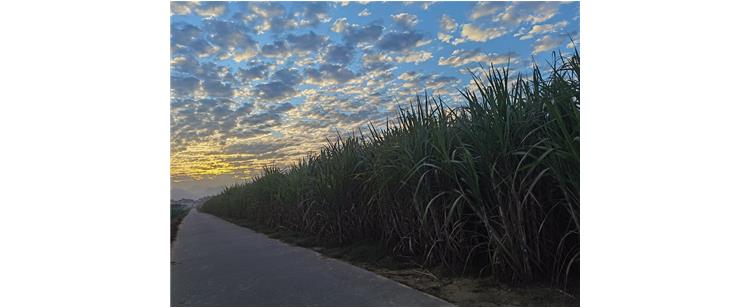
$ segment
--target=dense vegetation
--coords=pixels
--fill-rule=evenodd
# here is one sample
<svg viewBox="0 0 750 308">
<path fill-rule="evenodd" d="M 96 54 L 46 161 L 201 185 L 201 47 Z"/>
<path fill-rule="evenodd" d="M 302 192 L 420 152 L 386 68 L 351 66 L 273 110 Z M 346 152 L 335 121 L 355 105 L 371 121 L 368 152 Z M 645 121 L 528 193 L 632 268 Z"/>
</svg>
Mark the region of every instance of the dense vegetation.
<svg viewBox="0 0 750 308">
<path fill-rule="evenodd" d="M 171 241 L 174 241 L 180 224 L 182 220 L 187 214 L 189 212 L 189 208 L 181 205 L 179 206 L 172 205 L 170 208 L 171 232 L 170 230 L 171 236 Z"/>
<path fill-rule="evenodd" d="M 567 290 L 578 290 L 580 217 L 579 212 L 579 57 L 577 51 L 572 56 L 555 56 L 546 73 L 535 66 L 530 75 L 510 78 L 509 69 L 490 66 L 481 76 L 472 75 L 478 91 L 461 90 L 465 103 L 460 107 L 451 109 L 439 98 L 419 98 L 407 108 L 402 108 L 397 119 L 380 130 L 371 126 L 368 132 L 331 141 L 316 154 L 308 156 L 285 170 L 273 166 L 266 167 L 262 175 L 249 182 L 229 187 L 205 203 L 201 210 L 218 216 L 249 221 L 269 227 L 288 229 L 342 245 L 358 241 L 372 241 L 385 247 L 395 256 L 408 257 L 432 266 L 440 266 L 458 274 L 471 273 L 495 276 L 499 281 L 512 284 L 539 283 L 551 284 Z"/>
</svg>

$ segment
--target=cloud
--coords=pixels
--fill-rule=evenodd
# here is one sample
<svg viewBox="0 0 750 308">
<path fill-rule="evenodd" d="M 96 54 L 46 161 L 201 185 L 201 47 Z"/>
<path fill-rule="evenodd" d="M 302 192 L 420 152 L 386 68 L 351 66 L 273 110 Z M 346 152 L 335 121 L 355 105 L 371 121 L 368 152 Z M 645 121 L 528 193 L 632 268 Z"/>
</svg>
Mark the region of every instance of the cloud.
<svg viewBox="0 0 750 308">
<path fill-rule="evenodd" d="M 268 132 L 267 129 L 277 126 L 281 124 L 281 116 L 278 114 L 270 112 L 263 112 L 261 113 L 256 113 L 241 119 L 239 124 L 252 128 L 256 132 Z"/>
<path fill-rule="evenodd" d="M 493 21 L 502 23 L 506 27 L 518 25 L 524 23 L 535 24 L 545 22 L 556 15 L 562 2 L 530 2 L 513 2 L 508 5 L 505 10 L 492 19 Z"/>
<path fill-rule="evenodd" d="M 233 91 L 231 83 L 227 83 L 217 80 L 204 80 L 202 83 L 202 87 L 206 94 L 211 97 L 224 98 L 231 98 L 233 95 Z"/>
<path fill-rule="evenodd" d="M 461 44 L 467 40 L 465 38 L 457 37 L 455 38 L 451 35 L 442 33 L 438 33 L 437 36 L 440 41 L 456 46 L 455 45 Z"/>
<path fill-rule="evenodd" d="M 273 99 L 282 99 L 287 98 L 296 94 L 296 90 L 294 85 L 292 85 L 278 81 L 271 81 L 271 82 L 260 84 L 256 86 L 256 94 L 259 98 L 272 100 Z"/>
<path fill-rule="evenodd" d="M 422 9 L 426 11 L 432 5 L 436 3 L 435 1 L 422 1 L 421 4 Z"/>
<path fill-rule="evenodd" d="M 396 25 L 401 28 L 404 29 L 408 30 L 414 28 L 418 22 L 418 19 L 416 15 L 414 15 L 406 13 L 398 13 L 400 14 L 391 15 L 391 17 Z"/>
<path fill-rule="evenodd" d="M 519 40 L 524 40 L 533 38 L 536 35 L 542 34 L 553 33 L 560 31 L 569 24 L 565 20 L 552 24 L 542 24 L 534 25 L 529 31 L 524 34 L 523 35 L 521 31 L 513 36 L 520 36 Z"/>
<path fill-rule="evenodd" d="M 454 50 L 449 58 L 440 57 L 437 65 L 444 65 L 456 67 L 465 66 L 470 64 L 477 63 L 484 65 L 489 65 L 490 63 L 499 64 L 513 63 L 518 62 L 518 56 L 515 52 L 511 52 L 504 54 L 484 53 L 478 48 L 471 50 L 464 50 L 460 49 Z"/>
<path fill-rule="evenodd" d="M 266 56 L 270 57 L 287 58 L 291 56 L 291 52 L 287 45 L 285 41 L 281 41 L 277 40 L 270 44 L 263 45 L 261 49 L 261 53 Z"/>
<path fill-rule="evenodd" d="M 338 18 L 333 24 L 331 28 L 331 31 L 338 33 L 344 32 L 347 28 L 348 26 L 347 19 L 345 18 Z"/>
<path fill-rule="evenodd" d="M 269 69 L 269 65 L 265 63 L 260 63 L 258 64 L 244 68 L 239 68 L 235 75 L 240 81 L 244 83 L 248 83 L 254 80 L 263 79 L 267 77 Z"/>
<path fill-rule="evenodd" d="M 215 18 L 219 16 L 223 15 L 226 9 L 225 3 L 219 2 L 201 2 L 200 6 L 194 8 L 193 11 L 198 15 L 207 18 Z"/>
<path fill-rule="evenodd" d="M 344 41 L 348 44 L 355 45 L 362 42 L 371 42 L 376 40 L 380 37 L 383 30 L 382 26 L 375 24 L 371 24 L 364 26 L 353 24 L 347 26 L 343 33 L 343 37 Z"/>
<path fill-rule="evenodd" d="M 418 44 L 422 39 L 424 35 L 411 31 L 405 32 L 390 32 L 382 36 L 382 37 L 377 43 L 376 41 L 376 46 L 382 50 L 387 51 L 402 51 L 409 48 L 413 48 L 418 46 Z"/>
<path fill-rule="evenodd" d="M 277 151 L 291 145 L 289 143 L 281 142 L 274 140 L 272 141 L 255 141 L 248 143 L 239 143 L 233 144 L 223 148 L 223 152 L 229 154 L 265 154 Z"/>
<path fill-rule="evenodd" d="M 288 98 L 297 93 L 296 86 L 302 81 L 302 77 L 295 69 L 282 69 L 275 72 L 271 77 L 272 81 L 256 85 L 255 90 L 255 94 L 260 98 L 268 100 L 275 100 Z"/>
<path fill-rule="evenodd" d="M 195 57 L 189 56 L 178 56 L 172 60 L 172 76 L 189 76 L 194 77 L 200 80 L 217 80 L 227 82 L 232 82 L 233 80 L 228 68 L 224 66 L 218 65 L 214 62 L 206 61 L 202 63 L 198 62 Z"/>
<path fill-rule="evenodd" d="M 283 102 L 285 103 L 270 104 L 268 108 L 250 114 L 239 119 L 241 125 L 251 128 L 251 132 L 256 134 L 261 133 L 270 133 L 270 129 L 277 127 L 282 125 L 282 115 L 288 111 L 294 109 L 294 106 L 288 102 Z M 230 151 L 235 153 L 244 147 L 240 147 L 233 149 L 237 151 Z"/>
<path fill-rule="evenodd" d="M 371 14 L 366 7 L 365 9 L 358 13 L 357 15 L 361 17 L 363 17 L 370 16 Z"/>
<path fill-rule="evenodd" d="M 274 33 L 280 33 L 286 30 L 292 30 L 298 27 L 296 20 L 292 19 L 285 18 L 279 17 L 275 17 L 270 19 L 265 20 L 264 19 L 262 23 L 255 27 L 256 32 L 261 35 L 266 32 L 270 31 Z"/>
<path fill-rule="evenodd" d="M 210 43 L 220 50 L 219 59 L 225 59 L 232 58 L 238 62 L 243 61 L 258 54 L 258 43 L 248 34 L 248 29 L 233 23 L 216 20 L 210 20 L 205 25 L 203 30 Z"/>
<path fill-rule="evenodd" d="M 194 2 L 170 2 L 170 7 L 172 16 L 173 15 L 189 15 L 191 14 L 193 9 L 197 8 L 198 3 Z"/>
<path fill-rule="evenodd" d="M 172 146 L 173 150 L 178 150 L 184 146 L 198 142 L 203 142 L 221 140 L 236 126 L 237 115 L 242 114 L 252 109 L 252 105 L 245 105 L 245 107 L 234 109 L 237 104 L 234 100 L 226 98 L 206 98 L 197 100 L 192 98 L 179 98 L 172 101 L 171 117 L 172 135 Z"/>
<path fill-rule="evenodd" d="M 439 40 L 444 42 L 449 43 L 453 37 L 451 35 L 442 33 L 438 33 L 437 36 Z"/>
<path fill-rule="evenodd" d="M 428 51 L 408 51 L 403 55 L 394 57 L 395 61 L 401 63 L 405 62 L 409 63 L 413 63 L 417 64 L 421 62 L 424 62 L 432 58 L 432 53 Z"/>
<path fill-rule="evenodd" d="M 491 28 L 483 29 L 477 26 L 470 24 L 466 24 L 462 26 L 461 35 L 465 39 L 470 41 L 485 42 L 492 39 L 499 37 L 505 34 L 507 32 L 501 28 Z"/>
<path fill-rule="evenodd" d="M 300 83 L 302 79 L 301 75 L 299 74 L 297 70 L 288 68 L 286 69 L 282 69 L 277 71 L 272 75 L 272 79 L 275 80 L 295 85 Z"/>
<path fill-rule="evenodd" d="M 505 2 L 477 2 L 474 6 L 469 16 L 469 20 L 476 20 L 486 16 L 491 16 L 497 12 L 505 6 Z"/>
<path fill-rule="evenodd" d="M 354 47 L 347 45 L 329 45 L 327 48 L 323 57 L 324 61 L 328 63 L 333 63 L 346 65 L 351 62 L 354 54 Z"/>
<path fill-rule="evenodd" d="M 484 18 L 491 16 L 491 20 L 495 29 L 501 29 L 502 31 L 511 30 L 515 31 L 519 26 L 524 25 L 532 27 L 537 24 L 545 22 L 555 16 L 563 2 L 522 1 L 524 2 L 478 2 L 473 8 L 469 16 L 469 20 L 488 20 Z M 480 29 L 476 25 L 474 29 L 469 28 L 467 36 L 474 30 Z M 474 37 L 483 37 L 478 33 L 474 33 Z"/>
<path fill-rule="evenodd" d="M 249 5 L 249 9 L 253 15 L 247 17 L 253 21 L 259 20 L 259 23 L 254 28 L 257 33 L 260 34 L 270 31 L 274 33 L 279 33 L 285 30 L 291 30 L 297 28 L 299 25 L 298 20 L 287 14 L 285 7 L 279 3 L 275 2 L 255 2 Z"/>
<path fill-rule="evenodd" d="M 297 55 L 299 56 L 306 55 L 312 52 L 318 52 L 328 43 L 328 37 L 314 33 L 313 31 L 309 31 L 308 33 L 299 35 L 289 34 L 285 36 L 284 40 L 277 40 L 270 44 L 263 45 L 259 51 L 262 55 L 279 59 L 285 60 L 289 58 L 293 55 Z"/>
<path fill-rule="evenodd" d="M 312 84 L 322 86 L 344 83 L 354 78 L 355 74 L 343 65 L 333 64 L 321 64 L 318 69 L 311 68 L 306 70 L 305 73 L 308 78 L 305 82 Z"/>
<path fill-rule="evenodd" d="M 252 14 L 243 18 L 247 20 L 256 23 L 255 30 L 259 35 L 269 31 L 275 33 L 280 33 L 286 30 L 292 30 L 304 27 L 315 27 L 322 23 L 329 22 L 332 18 L 327 14 L 331 7 L 331 3 L 327 2 L 292 2 L 290 12 L 280 3 L 274 2 L 255 2 L 248 5 L 249 10 Z"/>
<path fill-rule="evenodd" d="M 250 8 L 250 11 L 256 15 L 262 18 L 269 18 L 280 17 L 286 14 L 286 9 L 280 3 L 270 2 L 254 2 Z"/>
<path fill-rule="evenodd" d="M 171 25 L 171 46 L 172 54 L 193 54 L 199 57 L 206 57 L 218 51 L 218 48 L 211 45 L 203 38 L 203 33 L 201 29 L 192 25 L 184 23 L 176 23 Z"/>
<path fill-rule="evenodd" d="M 440 23 L 440 27 L 442 32 L 437 32 L 437 38 L 441 41 L 455 46 L 466 41 L 466 39 L 459 37 L 455 38 L 449 33 L 453 33 L 458 27 L 458 23 L 450 16 L 444 14 L 441 18 Z"/>
<path fill-rule="evenodd" d="M 367 71 L 386 71 L 394 67 L 392 58 L 382 53 L 365 53 L 361 59 L 363 68 Z"/>
<path fill-rule="evenodd" d="M 426 11 L 432 5 L 436 3 L 435 1 L 406 1 L 402 3 L 405 5 L 409 5 L 418 4 L 422 9 Z"/>
<path fill-rule="evenodd" d="M 331 6 L 331 2 L 314 2 L 305 2 L 303 5 L 303 10 L 301 14 L 302 19 L 298 25 L 302 27 L 309 26 L 315 27 L 322 22 L 327 22 L 331 19 L 328 15 L 328 11 Z"/>
<path fill-rule="evenodd" d="M 451 17 L 447 15 L 443 14 L 440 21 L 441 30 L 447 33 L 451 33 L 452 32 L 457 28 L 457 24 L 455 20 Z"/>
<path fill-rule="evenodd" d="M 290 117 L 294 118 L 296 123 L 294 126 L 307 132 L 316 131 L 321 134 L 316 139 L 323 141 L 331 133 L 335 133 L 335 129 L 339 130 L 343 133 L 356 129 L 371 120 L 382 116 L 375 105 L 371 103 L 370 97 L 364 97 L 360 99 L 354 99 L 350 97 L 344 97 L 334 94 L 310 91 L 309 93 L 304 93 L 305 97 L 305 101 L 297 109 L 290 113 Z"/>
<path fill-rule="evenodd" d="M 415 80 L 419 75 L 417 72 L 413 71 L 408 71 L 410 72 L 405 72 L 399 75 L 398 78 L 399 79 L 408 81 Z"/>
<path fill-rule="evenodd" d="M 409 71 L 401 74 L 398 78 L 404 81 L 398 89 L 397 89 L 399 93 L 409 95 L 403 98 L 408 100 L 408 96 L 427 90 L 431 91 L 435 94 L 444 94 L 454 91 L 450 88 L 455 88 L 459 85 L 460 81 L 457 77 L 441 75 L 432 73 L 421 73 L 413 71 Z"/>
<path fill-rule="evenodd" d="M 171 80 L 170 85 L 172 94 L 175 96 L 191 96 L 194 92 L 198 90 L 200 85 L 200 80 L 194 77 L 190 76 L 185 77 L 175 76 L 171 76 Z"/>
<path fill-rule="evenodd" d="M 239 62 L 245 61 L 258 55 L 258 50 L 255 48 L 249 48 L 244 50 L 236 52 L 235 52 L 229 55 L 234 61 Z"/>
<path fill-rule="evenodd" d="M 170 62 L 170 68 L 174 75 L 175 72 L 180 73 L 186 73 L 191 74 L 195 71 L 201 66 L 194 56 L 190 55 L 175 55 Z"/>
<path fill-rule="evenodd" d="M 291 103 L 287 102 L 273 106 L 271 109 L 272 113 L 273 112 L 279 113 L 288 111 L 292 109 L 294 109 L 294 107 Z"/>
<path fill-rule="evenodd" d="M 286 38 L 286 42 L 287 41 L 292 51 L 303 53 L 317 51 L 327 44 L 328 40 L 326 36 L 316 34 L 312 30 L 307 33 L 302 35 L 287 34 Z"/>
<path fill-rule="evenodd" d="M 563 44 L 567 39 L 563 36 L 558 36 L 544 35 L 543 37 L 539 38 L 534 42 L 532 54 L 538 54 L 542 52 L 550 50 L 558 46 Z"/>
</svg>

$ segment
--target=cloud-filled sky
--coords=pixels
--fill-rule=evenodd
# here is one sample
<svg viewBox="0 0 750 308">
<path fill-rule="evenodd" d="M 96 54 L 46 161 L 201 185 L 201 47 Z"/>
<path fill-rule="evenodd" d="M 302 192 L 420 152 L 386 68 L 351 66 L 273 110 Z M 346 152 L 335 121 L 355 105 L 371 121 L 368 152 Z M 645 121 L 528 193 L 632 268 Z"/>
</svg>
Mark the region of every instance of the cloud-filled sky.
<svg viewBox="0 0 750 308">
<path fill-rule="evenodd" d="M 579 2 L 215 2 L 171 2 L 171 165 L 172 199 L 195 198 L 219 192 L 223 186 L 248 179 L 258 174 L 263 166 L 273 163 L 285 167 L 318 148 L 330 137 L 353 131 L 371 122 L 378 126 L 388 117 L 393 118 L 399 108 L 426 90 L 453 104 L 461 103 L 458 90 L 471 86 L 468 70 L 491 63 L 510 65 L 513 72 L 526 73 L 535 58 L 541 67 L 554 51 L 570 52 L 572 39 L 578 44 Z"/>
</svg>

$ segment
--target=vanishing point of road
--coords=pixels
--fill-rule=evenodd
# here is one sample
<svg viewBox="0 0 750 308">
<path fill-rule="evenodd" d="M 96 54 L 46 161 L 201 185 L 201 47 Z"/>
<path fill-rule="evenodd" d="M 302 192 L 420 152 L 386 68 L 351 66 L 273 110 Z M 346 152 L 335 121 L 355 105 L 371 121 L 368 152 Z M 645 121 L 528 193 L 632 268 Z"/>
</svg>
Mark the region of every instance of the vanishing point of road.
<svg viewBox="0 0 750 308">
<path fill-rule="evenodd" d="M 192 210 L 183 220 L 172 248 L 171 283 L 171 306 L 452 306 L 449 303 L 373 273 L 341 261 L 323 256 L 312 250 L 289 245 L 248 229 L 230 223 L 211 215 Z"/>
</svg>

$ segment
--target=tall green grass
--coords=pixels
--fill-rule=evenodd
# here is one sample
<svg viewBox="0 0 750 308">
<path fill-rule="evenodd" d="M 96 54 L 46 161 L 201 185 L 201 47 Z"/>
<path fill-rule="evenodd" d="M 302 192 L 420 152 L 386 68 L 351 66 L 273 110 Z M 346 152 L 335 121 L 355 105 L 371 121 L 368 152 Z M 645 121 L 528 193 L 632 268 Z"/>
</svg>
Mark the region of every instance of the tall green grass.
<svg viewBox="0 0 750 308">
<path fill-rule="evenodd" d="M 262 175 L 249 182 L 229 187 L 203 205 L 202 211 L 233 219 L 243 219 L 271 227 L 285 228 L 315 236 L 322 240 L 342 244 L 358 241 L 370 241 L 381 244 L 394 254 L 420 260 L 428 265 L 440 265 L 456 273 L 476 273 L 495 276 L 499 281 L 516 284 L 537 282 L 550 283 L 568 290 L 578 290 L 580 216 L 579 211 L 579 57 L 577 51 L 571 56 L 554 56 L 546 73 L 535 66 L 529 76 L 511 77 L 508 69 L 491 66 L 472 78 L 478 91 L 461 90 L 465 103 L 459 108 L 450 108 L 439 98 L 424 96 L 400 110 L 398 117 L 383 129 L 369 128 L 368 132 L 331 141 L 315 155 L 311 155 L 283 170 L 275 166 L 266 167 Z"/>
</svg>

